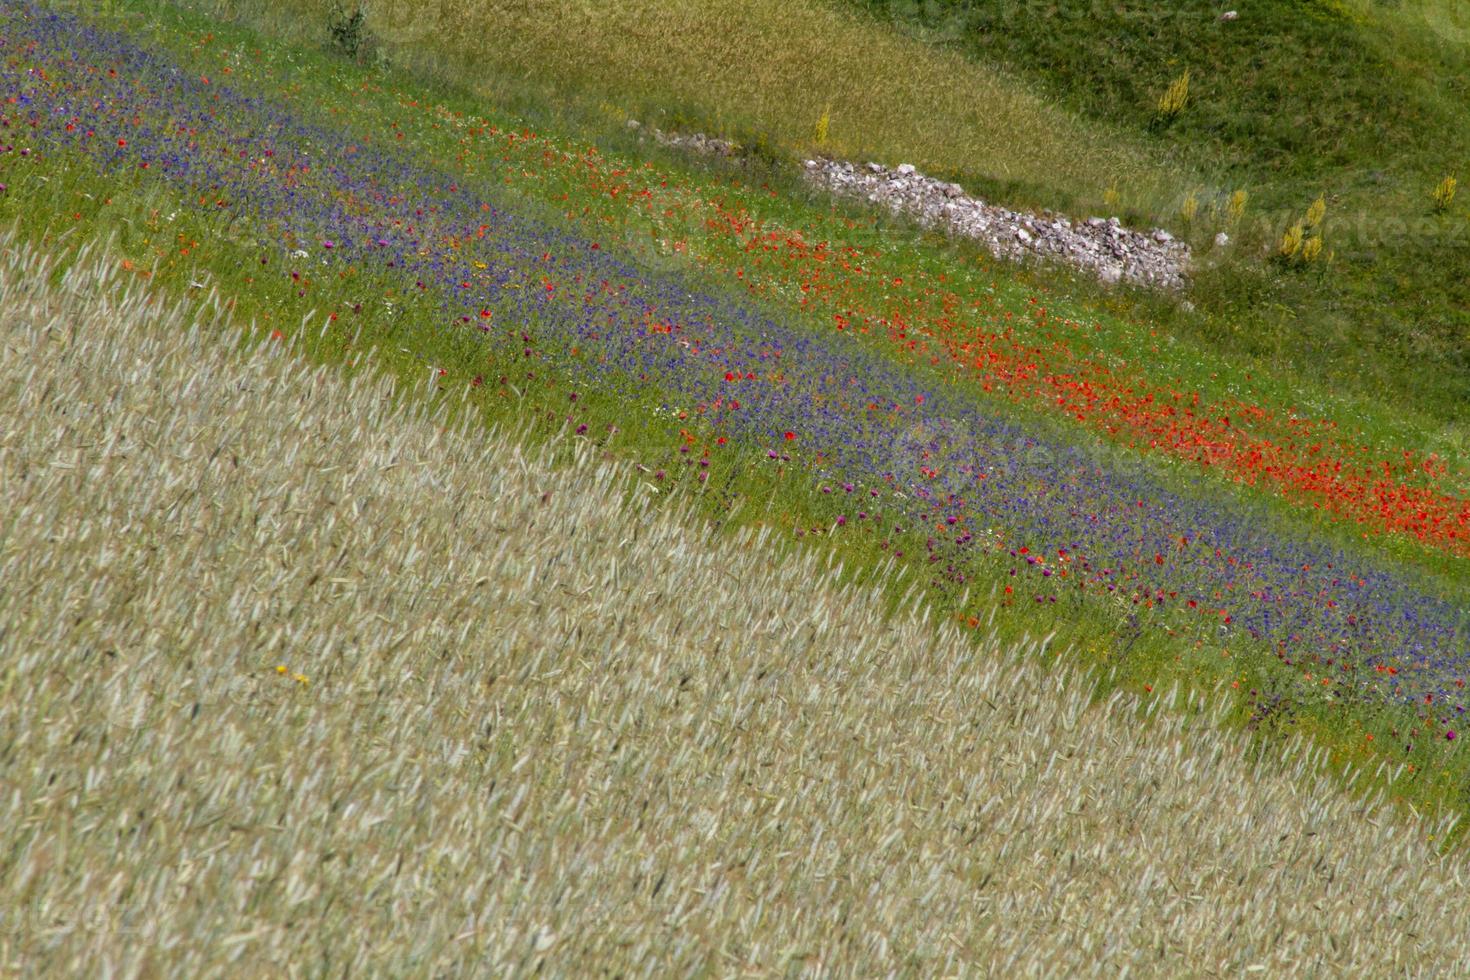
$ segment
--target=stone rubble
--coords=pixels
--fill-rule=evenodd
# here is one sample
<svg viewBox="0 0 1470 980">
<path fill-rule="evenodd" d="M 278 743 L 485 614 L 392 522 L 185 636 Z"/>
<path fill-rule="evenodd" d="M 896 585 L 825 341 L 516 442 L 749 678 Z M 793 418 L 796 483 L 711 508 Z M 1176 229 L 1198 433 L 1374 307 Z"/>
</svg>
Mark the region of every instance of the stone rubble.
<svg viewBox="0 0 1470 980">
<path fill-rule="evenodd" d="M 1185 290 L 1192 249 L 1161 228 L 1146 234 L 1123 226 L 1118 218 L 1094 217 L 1078 222 L 1048 210 L 1037 214 L 1009 210 L 967 195 L 961 185 L 928 177 L 906 162 L 893 169 L 872 161 L 862 166 L 834 159 L 812 159 L 805 161 L 804 175 L 810 184 L 838 195 L 863 199 L 917 220 L 920 225 L 977 241 L 996 257 L 1013 260 L 1040 259 L 1059 261 L 1091 273 L 1107 285 L 1122 282 L 1173 291 Z M 741 151 L 736 142 L 699 133 L 672 133 L 629 119 L 627 128 L 647 134 L 661 144 L 708 156 L 732 157 Z M 1215 239 L 1218 247 L 1229 243 L 1223 233 Z"/>
<path fill-rule="evenodd" d="M 681 149 L 707 156 L 733 157 L 739 150 L 739 145 L 732 141 L 699 133 L 682 134 L 666 132 L 649 125 L 646 130 L 657 142 L 665 146 Z M 635 120 L 628 120 L 629 130 L 641 130 L 645 128 Z"/>
<path fill-rule="evenodd" d="M 805 175 L 811 184 L 842 196 L 863 199 L 916 219 L 921 225 L 978 241 L 997 257 L 1018 260 L 1036 257 L 1064 262 L 1095 274 L 1103 283 L 1125 282 L 1168 290 L 1183 290 L 1191 257 L 1190 247 L 1161 228 L 1145 233 L 1123 227 L 1119 219 L 1094 217 L 1079 223 L 1047 210 L 1039 215 L 1005 209 L 967 195 L 961 186 L 928 177 L 907 163 L 891 169 L 875 162 L 860 166 L 840 160 L 814 159 L 805 162 Z"/>
</svg>

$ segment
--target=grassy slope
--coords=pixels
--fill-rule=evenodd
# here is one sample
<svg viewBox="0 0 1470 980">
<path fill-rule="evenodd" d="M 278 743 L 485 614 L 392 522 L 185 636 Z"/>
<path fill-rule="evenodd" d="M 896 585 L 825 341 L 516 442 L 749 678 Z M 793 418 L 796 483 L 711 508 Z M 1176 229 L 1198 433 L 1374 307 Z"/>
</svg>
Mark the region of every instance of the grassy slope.
<svg viewBox="0 0 1470 980">
<path fill-rule="evenodd" d="M 1449 3 L 1385 4 L 1362 0 L 1265 0 L 1242 7 L 1236 22 L 1218 22 L 1221 5 L 1203 0 L 1173 4 L 1134 0 L 1049 9 L 1027 4 L 974 4 L 961 0 L 912 4 L 882 0 L 847 0 L 907 33 L 1030 80 L 1097 124 L 1116 127 L 1211 174 L 1212 183 L 1199 188 L 1204 207 L 1219 189 L 1247 187 L 1253 199 L 1243 239 L 1251 249 L 1270 248 L 1320 193 L 1328 201 L 1325 247 L 1336 254 L 1332 267 L 1264 277 L 1235 266 L 1204 278 L 1200 294 L 1227 319 L 1250 320 L 1253 328 L 1218 338 L 1239 350 L 1280 353 L 1285 362 L 1320 372 L 1342 385 L 1380 385 L 1405 405 L 1434 406 L 1442 421 L 1470 439 L 1470 216 L 1463 195 L 1445 216 L 1434 215 L 1430 193 L 1446 174 L 1470 179 L 1470 35 Z M 1176 120 L 1161 126 L 1156 105 L 1165 88 L 1187 70 L 1190 74 L 1189 104 Z"/>
<path fill-rule="evenodd" d="M 1430 213 L 1429 190 L 1468 157 L 1470 120 L 1461 86 L 1470 57 L 1412 14 L 1359 0 L 1256 3 L 1234 24 L 1217 23 L 1215 3 L 1156 4 L 1145 0 L 1085 5 L 1086 16 L 1060 5 L 850 0 L 844 5 L 880 14 L 878 20 L 842 16 L 839 4 L 668 0 L 589 5 L 573 0 L 526 6 L 438 0 L 409 8 L 369 6 L 363 49 L 522 108 L 553 105 L 587 125 L 618 125 L 627 115 L 740 136 L 782 158 L 813 151 L 814 120 L 831 106 L 831 152 L 920 165 L 1009 202 L 1089 213 L 1112 210 L 1135 222 L 1164 221 L 1210 256 L 1197 277 L 1193 315 L 1143 298 L 1131 303 L 1138 314 L 1219 352 L 1266 359 L 1280 372 L 1313 373 L 1350 392 L 1384 392 L 1435 419 L 1436 435 L 1470 450 L 1470 224 L 1463 204 L 1442 217 Z M 189 0 L 222 16 L 244 16 L 277 32 L 325 39 L 332 5 L 324 0 Z M 1328 202 L 1326 261 L 1299 270 L 1263 265 L 1263 257 L 1320 193 Z M 1209 254 L 1225 195 L 1246 189 L 1253 201 L 1227 255 Z M 1192 78 L 1190 107 L 1170 126 L 1157 126 L 1158 95 L 1187 68 Z M 1179 218 L 1180 203 L 1194 194 L 1201 216 L 1189 223 Z"/>
<path fill-rule="evenodd" d="M 1436 416 L 1405 412 L 1396 398 L 1385 399 L 1380 388 L 1364 396 L 1323 383 L 1318 372 L 1273 371 L 1271 363 L 1198 347 L 1159 328 L 1159 323 L 1125 314 L 1128 302 L 1090 302 L 1068 295 L 1080 286 L 1068 277 L 1041 273 L 1016 275 L 1015 268 L 988 262 L 974 250 L 880 220 L 875 226 L 857 207 L 831 213 L 827 199 L 809 199 L 783 180 L 779 170 L 703 167 L 626 139 L 579 127 L 541 106 L 530 118 L 551 130 L 540 132 L 559 152 L 578 154 L 592 137 L 609 149 L 608 160 L 687 188 L 686 199 L 718 202 L 728 210 L 749 214 L 762 230 L 798 229 L 806 236 L 882 250 L 891 275 L 957 279 L 972 291 L 993 283 L 1004 308 L 1022 316 L 1038 294 L 1064 315 L 1097 324 L 1097 334 L 1067 339 L 1068 343 L 1115 364 L 1148 364 L 1150 374 L 1173 379 L 1212 398 L 1230 397 L 1341 420 L 1349 436 L 1391 456 L 1407 446 L 1449 458 L 1453 474 L 1447 486 L 1470 489 L 1470 461 L 1461 461 L 1459 433 L 1439 430 Z M 242 62 L 235 41 L 216 43 L 208 56 L 172 27 L 155 35 L 155 43 L 175 45 L 176 54 L 213 70 L 227 64 L 287 99 L 326 107 L 331 125 L 346 125 L 370 137 L 387 126 L 401 130 L 427 158 L 441 167 L 500 183 L 496 157 L 463 136 L 475 118 L 504 126 L 524 126 L 525 120 L 457 87 L 425 87 L 422 78 L 359 72 L 300 51 L 255 51 Z M 648 233 L 688 240 L 691 261 L 672 258 L 672 265 L 688 268 L 720 257 L 718 236 L 704 234 L 705 215 L 679 213 L 670 219 L 609 205 L 597 191 L 539 161 L 539 147 L 517 161 L 536 175 L 508 190 L 553 221 L 570 217 L 582 207 L 581 226 L 594 228 L 645 258 L 670 264 L 671 257 L 647 254 Z M 779 318 L 802 316 L 788 302 L 771 307 Z M 872 306 L 881 307 L 884 292 L 876 282 L 870 287 Z M 733 284 L 716 276 L 709 281 L 717 291 Z"/>
<path fill-rule="evenodd" d="M 1470 920 L 1457 892 L 1464 857 L 1437 858 L 1430 841 L 1443 831 L 1339 794 L 1299 744 L 1265 770 L 1203 713 L 1142 710 L 1130 697 L 1090 703 L 1086 679 L 1040 667 L 1035 658 L 931 622 L 921 603 L 885 620 L 875 582 L 844 586 L 817 554 L 781 561 L 757 532 L 726 540 L 696 527 L 686 509 L 651 509 L 629 472 L 583 446 L 570 466 L 437 412 L 395 410 L 386 383 L 347 383 L 268 342 L 244 357 L 220 343 L 221 319 L 165 309 L 101 251 L 56 263 L 11 238 L 0 243 L 0 492 L 9 503 L 0 560 L 0 750 L 14 791 L 0 798 L 0 969 L 23 973 L 209 974 L 240 969 L 349 973 L 812 971 L 825 974 L 1091 971 L 1462 972 L 1470 961 Z"/>
<path fill-rule="evenodd" d="M 167 232 L 211 243 L 182 261 L 172 254 L 158 266 L 158 281 L 181 291 L 202 267 L 209 267 L 248 316 L 270 316 L 289 331 L 309 309 L 346 308 L 356 290 L 377 288 L 377 283 L 359 283 L 333 290 L 328 283 L 306 300 L 297 300 L 293 289 L 281 295 L 261 285 L 245 288 L 239 270 L 253 265 L 253 247 L 240 251 L 231 243 L 225 219 L 203 218 L 185 211 Z M 1132 644 L 1096 628 L 1096 609 L 1069 626 L 1061 639 L 1078 645 L 1078 655 L 1113 666 L 1116 681 L 1138 691 L 1146 680 L 1158 683 L 1177 678 L 1211 687 L 1220 677 L 1250 679 L 1248 664 L 1221 658 L 1215 649 L 1192 654 L 1160 639 Z M 130 250 L 163 229 L 157 214 L 173 206 L 148 189 L 106 188 L 57 173 L 44 189 L 52 196 L 19 214 L 39 236 L 57 231 L 50 213 L 87 212 L 83 227 L 117 230 L 129 236 Z M 336 334 L 323 342 L 314 328 L 302 338 L 314 355 L 330 361 L 355 360 L 363 346 L 395 340 L 383 354 L 383 363 L 405 377 L 422 371 L 422 361 L 457 366 L 469 355 L 452 347 L 427 319 L 417 337 L 410 327 L 386 333 L 370 318 L 349 323 L 364 343 L 344 346 Z M 745 518 L 785 528 L 832 520 L 807 488 L 771 478 L 767 473 L 746 469 L 737 478 L 745 500 L 758 505 Z M 1383 759 L 1362 743 L 1363 731 L 1376 732 L 1382 746 L 1395 719 L 1382 717 L 1344 720 L 1339 713 L 1299 718 L 1302 727 L 1327 740 L 1337 765 L 1375 766 Z M 1459 757 L 1444 755 L 1420 742 L 1414 757 L 1420 776 L 1397 782 L 1394 793 L 1430 806 L 1457 805 Z M 305 89 L 323 104 L 344 103 L 343 94 L 331 95 L 335 85 L 357 93 L 361 75 L 299 50 L 280 49 L 266 57 L 295 64 L 299 79 L 313 79 Z M 655 466 L 660 464 L 651 454 L 670 451 L 650 425 L 639 431 L 637 412 L 626 405 L 597 405 L 591 396 L 583 402 L 589 421 L 614 420 L 629 430 L 617 448 Z M 549 388 L 544 398 L 533 391 L 520 403 L 505 404 L 488 397 L 474 409 L 491 419 L 522 414 L 537 416 L 557 403 L 557 393 Z M 881 559 L 874 542 L 855 538 L 847 542 L 853 563 L 862 566 Z M 1009 627 L 1009 635 L 1035 631 L 1035 623 L 1024 617 Z M 738 464 L 733 471 L 716 469 L 716 483 L 737 477 Z M 409 343 L 415 354 L 395 355 L 400 343 Z M 115 206 L 101 208 L 102 197 L 116 193 Z M 1242 722 L 1250 710 L 1241 704 L 1235 719 Z M 712 515 L 724 517 L 713 500 Z"/>
<path fill-rule="evenodd" d="M 522 95 L 530 104 L 559 104 L 559 111 L 622 122 L 628 115 L 667 126 L 702 128 L 771 143 L 780 153 L 812 141 L 818 117 L 829 112 L 829 150 L 983 176 L 994 186 L 1048 198 L 1061 190 L 1077 201 L 1098 201 L 1109 183 L 1118 179 L 1149 193 L 1166 194 L 1186 175 L 1115 128 L 1087 124 L 1008 75 L 843 14 L 820 0 L 673 0 L 513 4 L 458 0 L 431 0 L 405 8 L 367 5 L 363 51 L 377 45 L 395 61 L 439 78 L 464 83 L 501 101 Z M 253 0 L 229 0 L 211 5 L 285 30 L 321 36 L 334 7 L 323 0 L 290 0 L 266 5 Z"/>
</svg>

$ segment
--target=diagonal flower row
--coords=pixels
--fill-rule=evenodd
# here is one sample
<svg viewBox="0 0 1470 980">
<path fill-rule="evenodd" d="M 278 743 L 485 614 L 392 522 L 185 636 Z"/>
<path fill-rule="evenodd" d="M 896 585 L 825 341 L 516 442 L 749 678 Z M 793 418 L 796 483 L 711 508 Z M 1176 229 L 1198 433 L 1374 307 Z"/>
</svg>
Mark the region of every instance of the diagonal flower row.
<svg viewBox="0 0 1470 980">
<path fill-rule="evenodd" d="M 1174 418 L 1155 438 L 1195 444 L 1203 454 L 1233 459 L 1248 442 L 1229 440 L 1239 427 L 1180 397 L 1144 412 L 1159 396 L 1134 389 L 1125 401 L 1112 374 L 1079 371 L 1063 384 L 1040 366 L 1042 352 L 996 333 L 964 341 L 955 295 L 927 297 L 955 315 L 920 329 L 904 316 L 844 313 L 832 332 L 804 329 L 771 317 L 740 296 L 708 294 L 677 272 L 640 269 L 600 243 L 504 206 L 490 180 L 458 177 L 415 162 L 393 148 L 310 119 L 286 103 L 259 99 L 186 71 L 120 36 L 26 7 L 0 10 L 0 178 L 19 188 L 61 153 L 86 159 L 101 172 L 140 174 L 197 208 L 238 212 L 275 239 L 260 261 L 277 275 L 301 277 L 305 251 L 316 268 L 370 267 L 438 300 L 445 328 L 555 366 L 578 383 L 633 401 L 655 391 L 669 412 L 700 421 L 712 452 L 753 454 L 757 464 L 806 466 L 844 534 L 860 526 L 893 546 L 917 532 L 936 586 L 994 585 L 999 599 L 1073 611 L 1081 600 L 1109 602 L 1128 618 L 1204 642 L 1252 639 L 1335 696 L 1428 700 L 1446 727 L 1464 711 L 1465 646 L 1453 604 L 1421 583 L 1324 545 L 1274 536 L 1243 503 L 1208 492 L 1190 498 L 1170 491 L 1123 456 L 1067 445 L 996 413 L 996 403 L 966 384 L 943 382 L 934 362 L 959 355 L 986 366 L 988 384 L 1060 393 L 1067 407 L 1138 433 Z M 797 253 L 869 276 L 864 259 L 788 239 L 770 249 L 745 238 L 749 254 Z M 920 363 L 906 364 L 860 338 L 861 325 L 882 328 Z M 811 272 L 802 292 L 840 305 L 841 277 L 825 277 Z M 1258 436 L 1250 449 L 1272 466 Z"/>
</svg>

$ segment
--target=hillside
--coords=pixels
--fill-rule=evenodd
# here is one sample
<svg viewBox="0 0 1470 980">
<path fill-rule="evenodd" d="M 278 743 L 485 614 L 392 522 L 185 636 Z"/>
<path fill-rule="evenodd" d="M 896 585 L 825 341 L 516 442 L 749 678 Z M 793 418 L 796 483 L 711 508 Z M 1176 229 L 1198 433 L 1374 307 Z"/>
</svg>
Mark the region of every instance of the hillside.
<svg viewBox="0 0 1470 980">
<path fill-rule="evenodd" d="M 1386 403 L 1347 397 L 1311 378 L 1265 373 L 1052 291 L 1007 263 L 694 160 L 616 154 L 468 98 L 323 51 L 276 45 L 156 7 L 126 33 L 23 12 L 10 25 L 31 40 L 5 71 L 27 106 L 14 116 L 33 143 L 9 155 L 0 213 L 36 242 L 110 238 L 120 260 L 179 296 L 215 287 L 237 313 L 299 340 L 314 358 L 472 387 L 467 410 L 487 424 L 534 425 L 540 440 L 568 429 L 637 465 L 664 489 L 693 491 L 711 521 L 774 527 L 785 541 L 836 540 L 856 566 L 902 559 L 924 571 L 930 597 L 959 622 L 989 621 L 1014 640 L 1048 634 L 1128 687 L 1231 684 L 1241 724 L 1269 717 L 1328 738 L 1341 765 L 1383 755 L 1438 778 L 1415 789 L 1440 805 L 1459 798 L 1460 756 L 1447 741 L 1466 698 L 1461 605 L 1470 535 L 1465 462 L 1426 439 L 1425 422 Z M 67 117 L 79 97 L 108 111 Z"/>
<path fill-rule="evenodd" d="M 923 600 L 887 619 L 876 583 L 843 586 L 822 553 L 782 559 L 764 533 L 720 538 L 683 505 L 661 508 L 632 472 L 583 445 L 566 461 L 413 406 L 396 409 L 385 382 L 347 383 L 259 333 L 238 353 L 219 314 L 165 308 L 102 251 L 79 254 L 55 287 L 52 260 L 10 239 L 0 249 L 0 485 L 11 515 L 1 549 L 0 730 L 13 791 L 0 799 L 0 968 L 24 974 L 113 972 L 123 976 L 316 969 L 359 973 L 804 971 L 825 974 L 1159 970 L 1411 972 L 1466 969 L 1470 921 L 1458 894 L 1462 860 L 1435 854 L 1436 828 L 1345 796 L 1300 743 L 1267 768 L 1178 693 L 1145 709 L 1123 693 L 1094 704 L 1089 679 L 935 621 Z"/>
<path fill-rule="evenodd" d="M 1319 194 L 1328 204 L 1321 235 L 1335 261 L 1324 269 L 1302 269 L 1275 277 L 1224 277 L 1209 286 L 1209 302 L 1230 317 L 1254 321 L 1252 329 L 1230 334 L 1225 343 L 1249 351 L 1280 350 L 1297 369 L 1322 370 L 1338 382 L 1388 385 L 1403 405 L 1438 404 L 1442 419 L 1464 434 L 1470 405 L 1470 212 L 1462 196 L 1437 209 L 1433 194 L 1446 177 L 1470 178 L 1470 32 L 1452 0 L 1400 4 L 1353 0 L 1266 0 L 1240 5 L 1235 20 L 1220 19 L 1227 5 L 1198 0 L 1163 5 L 1144 0 L 1052 6 L 1052 15 L 1036 16 L 1032 5 L 941 0 L 919 4 L 843 0 L 896 32 L 1034 84 L 1092 125 L 1115 128 L 1142 144 L 1154 157 L 1171 157 L 1207 176 L 1193 192 L 1204 209 L 1224 190 L 1246 188 L 1252 199 L 1244 239 L 1253 246 L 1273 248 Z M 1188 77 L 1188 103 L 1176 116 L 1162 119 L 1158 104 L 1172 82 Z"/>
<path fill-rule="evenodd" d="M 286 970 L 580 972 L 607 961 L 641 972 L 1033 970 L 1451 972 L 1464 964 L 1451 884 L 1463 876 L 1470 668 L 1470 479 L 1453 283 L 1409 247 L 1350 257 L 1343 215 L 1409 220 L 1413 188 L 1441 170 L 1428 152 L 1354 136 L 1329 153 L 1331 124 L 1380 104 L 1454 122 L 1457 102 L 1431 80 L 1460 56 L 1407 12 L 1262 4 L 1188 34 L 1190 84 L 1164 112 L 1113 51 L 1097 102 L 1048 64 L 1066 53 L 1020 31 L 1000 51 L 984 26 L 825 3 L 647 3 L 390 7 L 124 0 L 85 12 L 39 2 L 0 5 L 0 305 L 10 339 L 0 355 L 0 490 L 18 503 L 1 536 L 0 625 L 0 728 L 31 789 L 0 801 L 0 882 L 29 911 L 0 954 L 71 971 L 217 972 L 220 943 Z M 1185 286 L 1108 285 L 1066 264 L 1022 264 L 806 178 L 815 168 L 890 180 L 868 157 L 942 176 L 945 202 L 982 194 L 1003 208 L 1061 207 L 1108 242 L 1124 235 L 1094 210 L 1175 228 L 1196 256 Z M 1260 57 L 1282 62 L 1323 38 L 1380 61 L 1332 68 L 1317 95 L 1227 96 L 1206 69 L 1255 87 L 1233 28 L 1257 32 Z M 1321 156 L 1310 173 L 1267 147 L 1272 103 L 1300 115 L 1294 153 Z M 665 138 L 699 131 L 733 138 L 739 149 L 711 156 Z M 1354 181 L 1378 165 L 1402 194 L 1381 201 Z M 1120 3 L 1110 36 L 1125 37 L 1137 9 Z M 1465 218 L 1447 191 L 1438 229 Z M 831 78 L 796 70 L 820 56 Z"/>
<path fill-rule="evenodd" d="M 974 4 L 968 0 L 757 3 L 622 2 L 590 6 L 575 0 L 529 6 L 434 0 L 407 8 L 368 6 L 352 46 L 364 60 L 386 59 L 453 86 L 467 86 L 549 123 L 613 135 L 627 117 L 738 138 L 778 161 L 817 151 L 893 165 L 906 162 L 1009 204 L 1056 208 L 1080 217 L 1117 214 L 1134 224 L 1162 222 L 1206 252 L 1220 230 L 1232 235 L 1234 245 L 1201 264 L 1189 314 L 1141 295 L 1120 300 L 1132 314 L 1223 354 L 1259 361 L 1265 371 L 1311 373 L 1344 390 L 1367 395 L 1390 391 L 1403 407 L 1428 415 L 1461 455 L 1470 449 L 1470 216 L 1463 196 L 1440 214 L 1430 195 L 1446 176 L 1464 177 L 1470 119 L 1464 88 L 1470 54 L 1454 37 L 1455 14 L 1446 0 L 1395 7 L 1363 0 L 1253 3 L 1237 20 L 1221 23 L 1216 3 Z M 334 6 L 324 0 L 230 0 L 200 7 L 289 35 L 328 39 Z M 1327 206 L 1319 261 L 1278 263 L 1269 258 L 1320 195 Z M 1163 121 L 1157 104 L 1171 83 L 1187 72 L 1190 80 L 1184 111 Z M 1239 220 L 1228 213 L 1236 191 L 1249 202 Z M 816 125 L 826 115 L 826 139 L 817 144 Z"/>
</svg>

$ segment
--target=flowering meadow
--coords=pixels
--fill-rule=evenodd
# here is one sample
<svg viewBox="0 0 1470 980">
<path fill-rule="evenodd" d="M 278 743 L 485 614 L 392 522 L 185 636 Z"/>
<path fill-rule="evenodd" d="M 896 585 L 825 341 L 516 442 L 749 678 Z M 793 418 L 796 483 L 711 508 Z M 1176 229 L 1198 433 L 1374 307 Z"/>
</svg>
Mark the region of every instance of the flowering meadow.
<svg viewBox="0 0 1470 980">
<path fill-rule="evenodd" d="M 105 217 L 111 200 L 161 202 L 121 243 L 141 273 L 162 262 L 211 269 L 276 306 L 275 330 L 292 331 L 309 310 L 321 337 L 347 351 L 366 325 L 422 357 L 436 378 L 508 407 L 533 388 L 568 436 L 617 448 L 615 429 L 656 434 L 633 453 L 654 490 L 731 500 L 752 487 L 781 487 L 765 519 L 799 541 L 838 542 L 917 569 L 939 605 L 974 629 L 1008 616 L 1034 633 L 1113 627 L 1109 658 L 1124 658 L 1136 638 L 1221 660 L 1260 723 L 1273 717 L 1283 689 L 1312 704 L 1395 707 L 1392 735 L 1401 754 L 1450 753 L 1470 702 L 1462 566 L 1470 551 L 1470 482 L 1456 462 L 1381 443 L 1327 411 L 1298 411 L 1283 396 L 1247 397 L 1157 336 L 1141 351 L 1137 332 L 1006 284 L 994 267 L 905 256 L 835 208 L 768 220 L 755 211 L 767 190 L 693 178 L 676 164 L 628 161 L 509 120 L 470 116 L 367 75 L 353 79 L 364 105 L 320 104 L 290 75 L 203 34 L 169 49 L 24 3 L 0 7 L 0 211 L 20 220 L 62 170 L 100 190 L 74 213 Z M 216 241 L 171 233 L 173 223 L 216 230 Z M 47 217 L 46 234 L 66 234 L 66 212 Z"/>
</svg>

